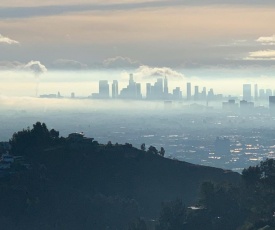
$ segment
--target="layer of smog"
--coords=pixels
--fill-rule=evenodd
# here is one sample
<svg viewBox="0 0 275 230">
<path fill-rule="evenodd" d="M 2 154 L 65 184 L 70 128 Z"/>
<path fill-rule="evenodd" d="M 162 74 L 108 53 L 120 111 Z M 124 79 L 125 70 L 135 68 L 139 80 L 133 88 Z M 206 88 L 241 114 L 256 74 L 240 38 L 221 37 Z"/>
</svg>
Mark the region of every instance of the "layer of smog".
<svg viewBox="0 0 275 230">
<path fill-rule="evenodd" d="M 275 148 L 271 134 L 275 128 L 275 123 L 268 96 L 273 96 L 271 77 L 263 77 L 258 81 L 254 78 L 243 80 L 234 79 L 220 80 L 212 78 L 192 77 L 188 78 L 179 72 L 167 76 L 161 72 L 156 76 L 144 76 L 138 73 L 132 75 L 126 71 L 100 72 L 81 72 L 77 73 L 63 72 L 38 73 L 20 72 L 1 72 L 1 94 L 0 98 L 1 108 L 1 130 L 0 139 L 7 141 L 15 131 L 20 130 L 31 125 L 37 121 L 47 122 L 48 126 L 58 129 L 64 137 L 73 132 L 82 132 L 88 137 L 92 137 L 101 143 L 130 143 L 139 149 L 142 142 L 149 146 L 164 147 L 166 151 L 166 157 L 198 164 L 224 168 L 239 172 L 247 166 L 254 165 L 267 158 L 273 158 Z M 167 95 L 164 95 L 164 88 L 160 97 L 149 98 L 146 86 L 150 83 L 152 88 L 159 79 L 167 84 Z M 129 89 L 131 84 L 140 85 L 140 97 L 133 98 L 131 94 L 121 97 L 123 89 Z M 108 91 L 100 86 L 102 79 L 106 79 Z M 114 80 L 118 83 L 115 96 L 113 85 Z M 245 95 L 245 85 L 248 85 L 249 96 Z M 79 74 L 79 80 L 75 80 L 74 74 Z M 191 91 L 188 99 L 188 82 Z M 13 87 L 14 82 L 20 78 L 19 82 Z M 179 87 L 179 93 L 172 90 Z M 53 80 L 59 76 L 60 80 Z"/>
</svg>

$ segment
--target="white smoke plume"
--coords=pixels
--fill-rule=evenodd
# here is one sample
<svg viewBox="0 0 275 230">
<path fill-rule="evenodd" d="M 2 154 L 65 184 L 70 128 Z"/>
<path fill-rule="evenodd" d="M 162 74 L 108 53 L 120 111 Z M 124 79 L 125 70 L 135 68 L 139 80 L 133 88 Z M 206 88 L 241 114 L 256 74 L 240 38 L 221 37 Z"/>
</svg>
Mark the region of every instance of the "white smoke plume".
<svg viewBox="0 0 275 230">
<path fill-rule="evenodd" d="M 153 79 L 161 77 L 165 77 L 165 76 L 169 79 L 181 80 L 184 79 L 184 75 L 181 73 L 177 71 L 167 67 L 152 67 L 144 65 L 141 65 L 135 72 L 135 76 L 141 79 Z"/>
<path fill-rule="evenodd" d="M 41 62 L 39 61 L 33 61 L 33 60 L 31 61 L 24 66 L 24 68 L 25 70 L 33 72 L 34 76 L 35 74 L 36 80 L 35 95 L 37 98 L 38 94 L 40 81 L 40 75 L 47 72 L 47 69 L 45 65 L 41 64 Z"/>
<path fill-rule="evenodd" d="M 47 68 L 45 67 L 46 66 L 40 63 L 42 62 L 38 61 L 32 61 L 34 60 L 31 61 L 24 66 L 24 69 L 27 70 L 31 71 L 32 72 L 36 75 L 34 76 L 38 76 L 42 74 L 42 73 L 46 73 L 47 72 Z"/>
</svg>

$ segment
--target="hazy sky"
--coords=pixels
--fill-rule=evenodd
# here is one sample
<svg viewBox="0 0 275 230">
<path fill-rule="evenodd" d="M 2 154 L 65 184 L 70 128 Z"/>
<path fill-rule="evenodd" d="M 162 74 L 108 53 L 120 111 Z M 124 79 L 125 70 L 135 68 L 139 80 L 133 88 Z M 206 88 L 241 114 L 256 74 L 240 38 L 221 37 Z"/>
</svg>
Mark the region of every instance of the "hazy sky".
<svg viewBox="0 0 275 230">
<path fill-rule="evenodd" d="M 49 68 L 82 68 L 101 65 L 105 59 L 119 57 L 130 58 L 126 60 L 119 60 L 119 65 L 131 65 L 137 62 L 153 66 L 186 67 L 215 66 L 220 65 L 225 66 L 229 65 L 238 66 L 248 65 L 273 66 L 275 58 L 275 32 L 274 28 L 275 14 L 275 2 L 270 0 L 254 1 L 243 1 L 227 0 L 223 1 L 206 0 L 202 1 L 190 0 L 148 1 L 144 2 L 137 0 L 112 1 L 102 0 L 50 0 L 46 1 L 26 0 L 1 0 L 0 7 L 0 57 L 1 61 L 17 61 L 25 64 L 31 60 L 38 60 Z"/>
<path fill-rule="evenodd" d="M 165 74 L 172 80 L 176 79 L 180 81 L 179 85 L 185 91 L 185 82 L 191 80 L 202 86 L 210 87 L 215 83 L 202 82 L 202 78 L 209 79 L 213 77 L 220 80 L 229 79 L 227 83 L 216 82 L 215 91 L 221 93 L 225 89 L 231 92 L 228 86 L 230 80 L 233 85 L 232 90 L 241 95 L 242 82 L 261 84 L 265 87 L 275 88 L 275 84 L 271 86 L 270 79 L 275 79 L 274 73 L 275 69 L 275 0 L 246 0 L 242 1 L 228 0 L 155 0 L 148 1 L 130 0 L 52 0 L 46 1 L 28 0 L 0 0 L 0 95 L 34 95 L 42 93 L 55 93 L 59 90 L 68 94 L 75 90 L 78 95 L 87 95 L 97 90 L 95 85 L 92 91 L 89 84 L 100 79 L 110 79 L 127 80 L 129 72 L 121 71 L 113 71 L 118 69 L 125 70 L 132 68 L 137 80 L 149 81 L 151 74 L 155 78 Z M 111 70 L 102 75 L 99 71 L 106 70 Z M 234 78 L 238 80 L 238 86 L 234 87 L 235 82 Z M 63 70 L 60 74 L 52 70 Z M 79 72 L 75 70 L 88 70 Z"/>
</svg>

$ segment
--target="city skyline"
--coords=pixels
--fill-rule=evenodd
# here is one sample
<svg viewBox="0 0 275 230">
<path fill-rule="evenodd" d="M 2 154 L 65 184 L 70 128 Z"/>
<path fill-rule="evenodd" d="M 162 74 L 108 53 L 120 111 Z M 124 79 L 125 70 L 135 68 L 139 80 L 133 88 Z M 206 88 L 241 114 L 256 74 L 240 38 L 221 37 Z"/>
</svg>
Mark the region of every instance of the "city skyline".
<svg viewBox="0 0 275 230">
<path fill-rule="evenodd" d="M 131 73 L 129 76 L 129 83 L 127 87 L 123 88 L 119 92 L 119 81 L 115 80 L 114 79 L 111 87 L 112 91 L 110 93 L 110 86 L 108 80 L 99 80 L 99 89 L 98 93 L 92 93 L 91 98 L 102 99 L 119 99 L 133 99 L 140 100 L 138 99 L 159 100 L 175 100 L 198 101 L 209 101 L 222 100 L 225 98 L 234 99 L 240 100 L 241 104 L 267 100 L 270 102 L 270 97 L 275 96 L 275 89 L 269 89 L 258 88 L 258 84 L 254 84 L 254 90 L 252 89 L 253 85 L 247 83 L 243 84 L 243 89 L 242 94 L 239 98 L 234 95 L 215 94 L 213 88 L 209 88 L 208 92 L 206 87 L 202 87 L 202 89 L 200 92 L 200 86 L 194 85 L 192 90 L 192 82 L 186 82 L 186 92 L 180 90 L 185 87 L 176 86 L 176 88 L 169 90 L 167 77 L 163 77 L 157 78 L 153 84 L 149 83 L 145 83 L 146 85 L 146 91 L 145 95 L 142 95 L 141 88 L 141 83 L 137 83 L 134 79 L 134 75 Z"/>
<path fill-rule="evenodd" d="M 254 102 L 258 102 L 269 101 L 269 105 L 273 102 L 275 95 L 275 90 L 270 89 L 258 88 L 258 84 L 250 84 L 246 83 L 242 85 L 242 95 L 237 96 L 233 94 L 215 94 L 213 88 L 208 89 L 204 86 L 200 88 L 200 86 L 191 84 L 193 82 L 186 82 L 185 91 L 181 88 L 185 88 L 178 85 L 174 88 L 169 89 L 169 82 L 166 76 L 157 78 L 154 83 L 145 83 L 146 90 L 144 94 L 141 92 L 142 84 L 135 81 L 133 73 L 130 73 L 127 87 L 119 87 L 120 81 L 114 79 L 111 83 L 107 80 L 98 80 L 98 92 L 93 92 L 86 97 L 96 99 L 109 99 L 140 100 L 144 99 L 149 100 L 171 100 L 192 102 L 207 101 L 205 102 L 229 100 L 227 102 L 223 102 L 223 108 L 234 108 L 237 106 L 236 101 L 240 101 L 240 107 L 246 108 L 247 107 L 254 107 Z M 42 98 L 63 98 L 58 90 L 58 94 L 45 94 L 39 96 Z M 71 92 L 71 98 L 77 98 L 75 92 Z"/>
</svg>

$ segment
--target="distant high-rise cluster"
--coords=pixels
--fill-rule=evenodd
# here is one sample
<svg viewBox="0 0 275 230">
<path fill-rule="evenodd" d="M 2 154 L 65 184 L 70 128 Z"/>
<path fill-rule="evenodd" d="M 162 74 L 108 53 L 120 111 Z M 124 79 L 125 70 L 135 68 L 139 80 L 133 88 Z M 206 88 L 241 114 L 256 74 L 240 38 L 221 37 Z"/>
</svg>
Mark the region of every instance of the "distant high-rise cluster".
<svg viewBox="0 0 275 230">
<path fill-rule="evenodd" d="M 275 90 L 269 89 L 258 89 L 258 84 L 255 84 L 254 87 L 254 101 L 263 101 L 269 100 L 270 95 L 271 96 L 275 96 Z M 251 85 L 249 84 L 244 84 L 243 87 L 243 100 L 251 101 L 253 100 L 251 92 Z"/>
<path fill-rule="evenodd" d="M 275 92 L 270 89 L 258 89 L 258 84 L 254 84 L 254 97 L 252 94 L 252 85 L 250 84 L 243 84 L 243 91 L 242 100 L 240 100 L 238 105 L 235 99 L 230 99 L 226 102 L 223 102 L 223 109 L 233 111 L 239 108 L 241 112 L 251 112 L 254 108 L 256 102 L 269 101 L 269 107 L 271 112 L 275 113 Z M 262 106 L 257 107 L 261 109 Z"/>
<path fill-rule="evenodd" d="M 229 111 L 236 111 L 251 112 L 254 108 L 261 109 L 263 108 L 262 103 L 267 104 L 269 101 L 269 108 L 275 115 L 275 90 L 258 88 L 258 84 L 254 84 L 254 90 L 252 84 L 242 84 L 242 94 L 241 98 L 237 97 L 233 97 L 230 95 L 226 97 L 221 94 L 215 94 L 213 88 L 208 89 L 204 86 L 201 91 L 198 85 L 192 86 L 191 82 L 186 82 L 186 97 L 184 96 L 180 86 L 177 86 L 170 91 L 169 88 L 169 83 L 166 75 L 164 78 L 160 77 L 153 83 L 146 83 L 144 91 L 146 95 L 142 95 L 142 85 L 134 80 L 134 75 L 130 73 L 128 84 L 127 86 L 119 91 L 119 84 L 118 80 L 113 80 L 110 86 L 108 80 L 100 80 L 98 83 L 98 93 L 93 93 L 89 98 L 102 99 L 116 99 L 147 100 L 163 100 L 166 105 L 170 105 L 172 101 L 203 102 L 209 107 L 209 101 L 222 101 L 225 99 L 228 101 L 222 102 L 222 109 Z M 59 92 L 56 94 L 50 94 L 40 95 L 41 98 L 63 98 Z M 75 93 L 72 91 L 71 96 L 72 99 L 76 98 Z"/>
<path fill-rule="evenodd" d="M 111 95 L 111 99 L 128 99 L 139 100 L 143 99 L 154 100 L 180 100 L 185 99 L 189 101 L 193 100 L 198 101 L 205 100 L 203 101 L 214 100 L 221 100 L 224 96 L 221 94 L 215 95 L 212 87 L 207 93 L 206 87 L 203 87 L 203 91 L 199 92 L 199 86 L 194 86 L 194 95 L 192 95 L 191 84 L 189 81 L 186 85 L 186 98 L 183 97 L 183 92 L 179 86 L 173 89 L 170 94 L 169 89 L 168 80 L 166 76 L 163 78 L 158 78 L 155 83 L 146 83 L 146 93 L 144 97 L 142 96 L 141 89 L 141 83 L 135 82 L 133 74 L 129 74 L 129 82 L 126 88 L 122 88 L 120 93 L 118 87 L 119 83 L 117 80 L 113 80 L 111 87 L 112 90 Z M 93 98 L 104 99 L 110 98 L 109 85 L 108 80 L 99 80 L 99 93 L 93 93 L 92 96 Z"/>
</svg>

